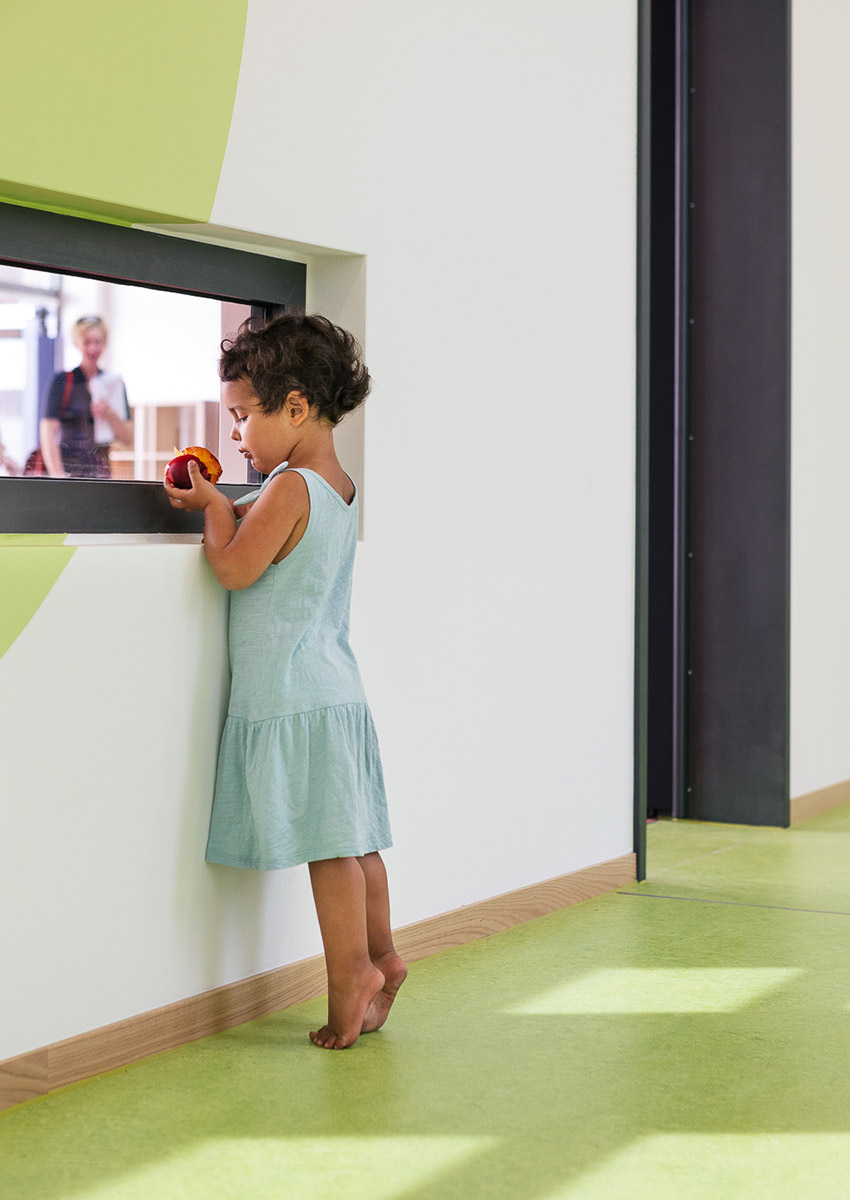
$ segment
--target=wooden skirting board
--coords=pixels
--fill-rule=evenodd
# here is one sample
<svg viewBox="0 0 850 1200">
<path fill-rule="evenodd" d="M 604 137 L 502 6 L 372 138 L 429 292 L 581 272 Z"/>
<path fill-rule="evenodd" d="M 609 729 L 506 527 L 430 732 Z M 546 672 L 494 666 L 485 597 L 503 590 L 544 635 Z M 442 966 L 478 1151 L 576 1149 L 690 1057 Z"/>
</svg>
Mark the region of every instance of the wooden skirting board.
<svg viewBox="0 0 850 1200">
<path fill-rule="evenodd" d="M 793 825 L 799 822 L 825 813 L 835 808 L 850 804 L 850 780 L 796 797 L 792 797 L 790 803 L 790 824 Z"/>
<path fill-rule="evenodd" d="M 323 957 L 317 956 L 278 968 L 71 1038 L 0 1063 L 0 1109 L 44 1095 L 57 1088 L 109 1071 L 323 994 L 327 990 Z M 634 881 L 636 874 L 635 855 L 631 854 L 461 908 L 397 930 L 395 944 L 404 959 L 412 962 L 599 895 Z"/>
</svg>

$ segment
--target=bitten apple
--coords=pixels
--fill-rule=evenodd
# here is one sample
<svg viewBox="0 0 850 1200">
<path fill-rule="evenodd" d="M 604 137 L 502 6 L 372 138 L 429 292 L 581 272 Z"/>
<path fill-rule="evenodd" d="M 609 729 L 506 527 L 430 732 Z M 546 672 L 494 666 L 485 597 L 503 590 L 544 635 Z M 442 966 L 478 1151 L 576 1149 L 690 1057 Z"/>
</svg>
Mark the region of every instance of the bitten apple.
<svg viewBox="0 0 850 1200">
<path fill-rule="evenodd" d="M 180 489 L 189 489 L 191 485 L 188 467 L 189 462 L 194 460 L 198 464 L 202 477 L 215 485 L 222 474 L 222 468 L 217 458 L 205 447 L 192 446 L 185 449 L 175 456 L 167 465 L 165 475 L 166 482 L 171 486 Z"/>
</svg>

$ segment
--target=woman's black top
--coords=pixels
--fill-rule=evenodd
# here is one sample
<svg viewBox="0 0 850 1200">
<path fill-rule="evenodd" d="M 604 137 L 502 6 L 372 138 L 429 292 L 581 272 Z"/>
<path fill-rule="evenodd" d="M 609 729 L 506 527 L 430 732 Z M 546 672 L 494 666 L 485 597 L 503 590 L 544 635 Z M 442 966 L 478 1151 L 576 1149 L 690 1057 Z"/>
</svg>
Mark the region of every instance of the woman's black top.
<svg viewBox="0 0 850 1200">
<path fill-rule="evenodd" d="M 60 446 L 65 471 L 70 475 L 92 478 L 108 478 L 110 474 L 108 454 L 108 446 L 98 446 L 94 439 L 94 421 L 91 411 L 91 395 L 85 375 L 79 365 L 71 371 L 72 383 L 67 403 L 63 403 L 65 393 L 67 372 L 63 371 L 56 374 L 51 383 L 45 401 L 43 417 L 60 421 Z"/>
</svg>

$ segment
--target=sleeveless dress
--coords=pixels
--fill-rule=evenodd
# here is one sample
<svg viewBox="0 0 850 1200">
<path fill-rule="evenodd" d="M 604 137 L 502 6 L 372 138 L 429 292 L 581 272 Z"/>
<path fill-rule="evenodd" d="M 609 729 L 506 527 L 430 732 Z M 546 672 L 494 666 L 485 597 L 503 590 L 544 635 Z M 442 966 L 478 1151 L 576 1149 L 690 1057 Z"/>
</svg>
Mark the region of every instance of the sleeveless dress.
<svg viewBox="0 0 850 1200">
<path fill-rule="evenodd" d="M 321 859 L 363 855 L 392 845 L 378 744 L 357 664 L 348 642 L 351 587 L 358 524 L 356 495 L 350 507 L 318 473 L 303 468 L 310 504 L 307 530 L 288 557 L 268 567 L 252 586 L 230 593 L 229 643 L 232 677 L 228 714 L 221 741 L 206 861 L 259 870 L 278 869 Z M 251 502 L 287 464 L 283 462 L 257 490 L 239 501 Z"/>
</svg>

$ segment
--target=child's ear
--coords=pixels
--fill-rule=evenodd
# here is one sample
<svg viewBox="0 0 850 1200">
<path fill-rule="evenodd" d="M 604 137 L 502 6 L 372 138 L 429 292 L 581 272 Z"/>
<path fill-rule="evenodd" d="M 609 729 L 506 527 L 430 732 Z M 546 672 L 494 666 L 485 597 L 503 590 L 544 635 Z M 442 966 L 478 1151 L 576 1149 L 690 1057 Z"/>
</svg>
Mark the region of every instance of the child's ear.
<svg viewBox="0 0 850 1200">
<path fill-rule="evenodd" d="M 309 405 L 305 397 L 301 392 L 293 390 L 288 393 L 285 403 L 285 408 L 293 424 L 297 426 L 308 416 L 309 410 Z"/>
</svg>

